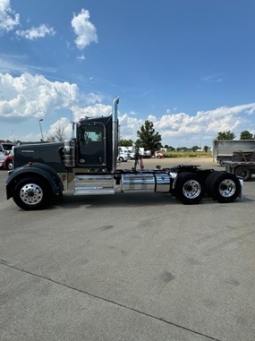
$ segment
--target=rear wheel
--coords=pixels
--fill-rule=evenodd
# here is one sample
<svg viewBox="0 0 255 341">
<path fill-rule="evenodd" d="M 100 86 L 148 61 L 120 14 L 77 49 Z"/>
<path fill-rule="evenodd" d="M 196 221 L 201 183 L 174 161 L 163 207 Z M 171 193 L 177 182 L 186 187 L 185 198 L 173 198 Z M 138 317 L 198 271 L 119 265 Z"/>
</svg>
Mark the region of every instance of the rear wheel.
<svg viewBox="0 0 255 341">
<path fill-rule="evenodd" d="M 214 199 L 221 203 L 228 203 L 232 202 L 239 196 L 241 189 L 241 185 L 239 180 L 234 174 L 226 173 L 228 172 L 223 173 L 219 172 L 212 180 L 210 185 L 213 199 Z"/>
<path fill-rule="evenodd" d="M 36 177 L 27 177 L 27 178 L 20 180 L 17 184 L 14 191 L 13 199 L 16 204 L 21 208 L 25 210 L 35 210 L 40 209 L 45 207 L 49 200 L 49 190 L 47 185 L 40 179 Z"/>
<path fill-rule="evenodd" d="M 184 204 L 198 204 L 203 199 L 205 190 L 204 182 L 203 181 L 198 174 L 194 173 L 190 173 L 184 172 L 178 175 L 175 186 L 174 194 L 178 200 L 179 200 Z"/>
<path fill-rule="evenodd" d="M 235 175 L 238 176 L 242 177 L 244 181 L 246 181 L 250 180 L 251 176 L 251 171 L 245 167 L 241 166 L 240 166 L 235 169 Z"/>
<path fill-rule="evenodd" d="M 212 184 L 213 184 L 213 179 L 217 176 L 219 175 L 217 174 L 222 174 L 226 173 L 223 171 L 217 172 L 219 171 L 212 171 L 214 172 L 210 173 L 206 179 L 205 183 L 206 191 L 209 197 L 213 197 L 214 195 L 214 188 Z"/>
</svg>

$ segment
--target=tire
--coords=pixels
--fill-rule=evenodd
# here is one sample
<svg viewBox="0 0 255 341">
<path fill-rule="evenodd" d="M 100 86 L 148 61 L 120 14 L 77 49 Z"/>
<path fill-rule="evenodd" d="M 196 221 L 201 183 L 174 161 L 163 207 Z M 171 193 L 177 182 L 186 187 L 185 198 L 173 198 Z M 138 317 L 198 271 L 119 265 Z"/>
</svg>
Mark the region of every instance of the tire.
<svg viewBox="0 0 255 341">
<path fill-rule="evenodd" d="M 205 191 L 205 186 L 204 182 L 200 177 L 199 175 L 195 173 L 191 173 L 183 172 L 178 175 L 175 186 L 174 193 L 174 194 L 178 200 L 180 200 L 183 204 L 187 205 L 194 204 L 199 204 L 202 199 L 203 199 Z"/>
<path fill-rule="evenodd" d="M 210 198 L 212 195 L 210 191 L 210 183 L 213 178 L 217 173 L 218 172 L 214 171 L 210 173 L 207 177 L 205 181 L 205 184 L 206 192 Z"/>
<path fill-rule="evenodd" d="M 123 157 L 119 157 L 119 161 L 122 162 L 124 162 L 124 158 Z"/>
<path fill-rule="evenodd" d="M 239 179 L 233 174 L 232 174 L 225 172 L 224 173 L 220 172 L 212 179 L 210 186 L 210 188 L 212 192 L 212 196 L 214 200 L 216 200 L 221 203 L 228 203 L 232 202 L 239 196 L 241 189 L 241 185 Z"/>
<path fill-rule="evenodd" d="M 49 193 L 50 193 L 48 185 L 44 183 L 41 179 L 32 176 L 23 179 L 18 182 L 15 188 L 14 192 L 13 199 L 17 206 L 25 210 L 35 210 L 44 208 L 49 202 Z"/>
<path fill-rule="evenodd" d="M 252 175 L 250 170 L 248 168 L 241 166 L 240 166 L 236 168 L 234 172 L 236 176 L 239 176 L 243 178 L 243 181 L 246 181 L 250 180 L 251 176 Z"/>
<path fill-rule="evenodd" d="M 205 181 L 205 185 L 206 191 L 209 197 L 213 197 L 213 195 L 214 189 L 212 185 L 211 185 L 216 175 L 217 177 L 220 172 L 222 174 L 226 172 L 222 171 L 219 172 L 217 171 L 212 171 L 214 172 L 210 173 L 208 177 L 207 177 Z"/>
<path fill-rule="evenodd" d="M 12 161 L 8 161 L 6 165 L 6 169 L 8 170 L 12 170 L 13 168 L 13 162 Z"/>
</svg>

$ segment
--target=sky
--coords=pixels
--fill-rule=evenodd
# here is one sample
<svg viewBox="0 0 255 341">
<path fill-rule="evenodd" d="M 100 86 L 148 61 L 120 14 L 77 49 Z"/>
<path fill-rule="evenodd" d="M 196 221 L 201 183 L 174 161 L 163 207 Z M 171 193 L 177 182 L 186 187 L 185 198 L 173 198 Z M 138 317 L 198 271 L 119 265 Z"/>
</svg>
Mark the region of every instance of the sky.
<svg viewBox="0 0 255 341">
<path fill-rule="evenodd" d="M 146 120 L 153 122 L 154 128 L 162 136 L 162 144 L 175 147 L 210 146 L 220 131 L 232 131 L 238 139 L 243 130 L 255 133 L 255 0 L 249 0 L 88 0 L 56 1 L 14 0 L 0 0 L 0 140 L 23 141 L 36 141 L 54 135 L 58 127 L 62 128 L 67 138 L 71 135 L 71 123 L 85 116 L 105 116 L 111 113 L 113 100 L 119 96 L 119 121 L 121 138 L 136 141 L 137 132 Z"/>
</svg>

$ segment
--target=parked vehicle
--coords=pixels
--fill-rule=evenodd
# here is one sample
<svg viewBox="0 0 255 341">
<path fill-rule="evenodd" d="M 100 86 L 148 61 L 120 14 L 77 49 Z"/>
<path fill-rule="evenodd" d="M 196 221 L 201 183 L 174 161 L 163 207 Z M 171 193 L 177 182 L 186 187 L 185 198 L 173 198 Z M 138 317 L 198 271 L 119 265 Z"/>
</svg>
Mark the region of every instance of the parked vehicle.
<svg viewBox="0 0 255 341">
<path fill-rule="evenodd" d="M 2 153 L 0 153 L 0 168 L 4 168 L 4 163 L 6 156 Z"/>
<path fill-rule="evenodd" d="M 159 152 L 161 151 L 156 151 L 154 155 L 155 158 L 163 158 L 164 157 L 163 153 Z"/>
<path fill-rule="evenodd" d="M 109 195 L 117 192 L 150 192 L 171 193 L 184 204 L 198 204 L 206 196 L 223 203 L 228 203 L 232 202 L 241 195 L 241 183 L 235 175 L 225 172 L 218 172 L 212 169 L 202 169 L 194 165 L 182 165 L 172 168 L 161 169 L 159 165 L 154 169 L 144 169 L 138 152 L 132 169 L 117 169 L 118 141 L 118 108 L 119 98 L 113 101 L 113 114 L 107 117 L 86 118 L 73 125 L 73 137 L 68 141 L 62 142 L 31 144 L 14 147 L 14 170 L 9 172 L 6 184 L 7 199 L 13 198 L 14 202 L 21 208 L 25 210 L 41 209 L 49 205 L 51 199 L 56 196 L 61 196 L 66 190 L 73 189 L 73 195 Z"/>
<path fill-rule="evenodd" d="M 117 157 L 117 161 L 120 162 L 127 162 L 129 159 L 129 154 L 127 153 L 119 152 L 118 156 Z"/>
<path fill-rule="evenodd" d="M 244 180 L 242 181 L 247 181 L 251 179 L 252 175 L 255 174 L 255 152 L 253 151 L 249 151 L 245 152 L 234 152 L 232 157 L 232 161 L 224 161 L 224 164 L 226 171 L 242 178 Z"/>
<path fill-rule="evenodd" d="M 6 156 L 3 164 L 3 168 L 8 170 L 12 170 L 13 168 L 13 158 L 14 160 L 13 154 L 10 154 Z"/>
<path fill-rule="evenodd" d="M 13 168 L 13 155 L 1 156 L 0 154 L 0 168 L 10 170 L 14 169 Z"/>
<path fill-rule="evenodd" d="M 3 154 L 7 155 L 11 152 L 12 148 L 17 144 L 13 143 L 1 142 L 0 145 L 0 153 L 4 153 Z"/>
<path fill-rule="evenodd" d="M 137 147 L 133 146 L 120 146 L 119 149 L 120 150 L 125 153 L 127 153 L 129 154 L 129 158 L 133 160 L 135 159 L 135 156 L 137 151 Z M 151 151 L 149 150 L 145 150 L 145 148 L 141 147 L 139 147 L 139 155 L 143 157 L 144 158 L 150 158 L 151 156 Z"/>
<path fill-rule="evenodd" d="M 224 166 L 224 161 L 232 161 L 233 155 L 234 152 L 243 151 L 243 152 L 248 151 L 255 150 L 255 140 L 219 140 L 215 139 L 212 143 L 212 155 L 213 159 L 217 161 L 221 166 Z"/>
</svg>

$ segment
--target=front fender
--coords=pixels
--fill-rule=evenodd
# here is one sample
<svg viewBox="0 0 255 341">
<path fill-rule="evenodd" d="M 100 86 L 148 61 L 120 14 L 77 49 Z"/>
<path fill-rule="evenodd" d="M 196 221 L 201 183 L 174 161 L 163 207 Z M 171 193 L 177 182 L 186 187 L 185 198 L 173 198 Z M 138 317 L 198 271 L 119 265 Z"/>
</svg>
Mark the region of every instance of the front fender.
<svg viewBox="0 0 255 341">
<path fill-rule="evenodd" d="M 62 192 L 64 188 L 63 184 L 60 178 L 54 169 L 53 169 L 47 165 L 35 163 L 31 166 L 27 165 L 16 169 L 10 172 L 6 182 L 6 190 L 7 200 L 13 197 L 14 192 L 17 182 L 25 177 L 30 176 L 35 176 L 39 177 L 48 183 L 52 191 L 53 195 L 55 195 Z"/>
</svg>

